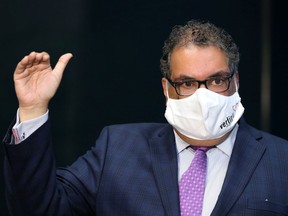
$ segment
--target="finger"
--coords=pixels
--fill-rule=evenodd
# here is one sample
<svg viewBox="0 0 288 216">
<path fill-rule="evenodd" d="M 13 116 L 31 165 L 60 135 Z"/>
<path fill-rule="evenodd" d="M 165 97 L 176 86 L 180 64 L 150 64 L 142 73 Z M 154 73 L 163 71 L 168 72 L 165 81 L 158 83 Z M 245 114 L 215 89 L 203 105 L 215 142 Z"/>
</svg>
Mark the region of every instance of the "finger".
<svg viewBox="0 0 288 216">
<path fill-rule="evenodd" d="M 15 75 L 19 75 L 25 72 L 27 68 L 28 69 L 31 68 L 34 66 L 44 62 L 46 65 L 50 65 L 50 57 L 48 53 L 44 52 L 40 53 L 32 51 L 29 55 L 26 56 L 18 63 L 14 72 Z"/>
<path fill-rule="evenodd" d="M 31 64 L 34 53 L 35 52 L 31 52 L 31 53 L 23 58 L 17 65 L 15 70 L 16 71 L 14 72 L 18 74 L 24 72 L 27 67 L 29 67 L 30 63 Z"/>
<path fill-rule="evenodd" d="M 20 69 L 16 72 L 21 72 L 22 70 L 22 72 L 27 68 L 31 68 L 33 65 L 35 61 L 36 57 L 39 54 L 37 53 L 33 51 L 34 52 L 32 52 L 28 55 L 23 58 L 18 64 L 16 69 Z"/>
<path fill-rule="evenodd" d="M 26 68 L 31 68 L 33 66 L 35 59 L 37 55 L 37 52 L 33 52 L 35 51 L 31 52 L 28 56 L 28 62 L 26 66 Z"/>
<path fill-rule="evenodd" d="M 67 53 L 63 55 L 62 55 L 59 59 L 53 71 L 57 76 L 62 77 L 64 71 L 69 61 L 73 56 L 71 53 Z"/>
<path fill-rule="evenodd" d="M 46 63 L 50 64 L 50 58 L 49 54 L 45 52 L 40 52 L 42 53 L 36 53 L 35 58 L 33 60 L 33 65 L 37 65 L 37 64 L 45 62 Z"/>
</svg>

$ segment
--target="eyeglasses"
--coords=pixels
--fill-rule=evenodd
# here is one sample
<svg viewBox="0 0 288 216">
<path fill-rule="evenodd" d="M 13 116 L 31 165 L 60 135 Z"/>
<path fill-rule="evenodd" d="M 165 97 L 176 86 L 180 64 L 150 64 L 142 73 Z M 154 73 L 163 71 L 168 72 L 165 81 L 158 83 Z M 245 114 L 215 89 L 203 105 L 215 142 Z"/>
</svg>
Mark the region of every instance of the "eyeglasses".
<svg viewBox="0 0 288 216">
<path fill-rule="evenodd" d="M 197 80 L 193 79 L 186 79 L 181 81 L 173 82 L 170 78 L 166 77 L 170 84 L 175 88 L 176 92 L 179 96 L 189 96 L 193 94 L 201 85 L 202 84 L 204 84 L 206 88 L 214 92 L 219 93 L 227 91 L 229 89 L 231 80 L 234 74 L 234 71 L 233 73 L 226 75 L 222 75 L 214 76 L 202 81 Z"/>
</svg>

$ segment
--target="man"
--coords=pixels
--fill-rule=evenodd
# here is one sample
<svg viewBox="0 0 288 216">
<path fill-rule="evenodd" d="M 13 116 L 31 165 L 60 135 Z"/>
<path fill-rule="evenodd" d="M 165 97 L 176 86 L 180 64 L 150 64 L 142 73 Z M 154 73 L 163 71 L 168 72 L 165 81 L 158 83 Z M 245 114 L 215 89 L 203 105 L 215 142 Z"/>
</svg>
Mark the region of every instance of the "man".
<svg viewBox="0 0 288 216">
<path fill-rule="evenodd" d="M 127 216 L 144 215 L 197 215 L 192 211 L 188 214 L 183 204 L 188 196 L 182 185 L 182 179 L 192 160 L 201 150 L 207 158 L 207 174 L 204 180 L 205 191 L 199 203 L 199 215 L 288 215 L 288 164 L 286 160 L 288 153 L 288 142 L 282 139 L 256 129 L 248 125 L 242 117 L 244 110 L 238 93 L 239 83 L 238 65 L 239 61 L 238 48 L 229 34 L 211 23 L 192 20 L 185 25 L 174 27 L 164 46 L 161 62 L 163 92 L 167 99 L 165 116 L 169 124 L 131 124 L 105 127 L 99 137 L 94 147 L 84 155 L 80 157 L 69 167 L 56 169 L 52 150 L 50 124 L 48 113 L 48 104 L 59 86 L 64 69 L 72 55 L 68 53 L 60 57 L 54 69 L 51 68 L 49 54 L 32 52 L 21 60 L 14 71 L 15 88 L 19 104 L 16 120 L 4 139 L 4 143 L 6 154 L 4 167 L 8 207 L 12 215 L 123 215 Z M 192 201 L 189 206 L 195 205 L 196 201 Z M 196 197 L 203 192 L 196 192 Z"/>
</svg>

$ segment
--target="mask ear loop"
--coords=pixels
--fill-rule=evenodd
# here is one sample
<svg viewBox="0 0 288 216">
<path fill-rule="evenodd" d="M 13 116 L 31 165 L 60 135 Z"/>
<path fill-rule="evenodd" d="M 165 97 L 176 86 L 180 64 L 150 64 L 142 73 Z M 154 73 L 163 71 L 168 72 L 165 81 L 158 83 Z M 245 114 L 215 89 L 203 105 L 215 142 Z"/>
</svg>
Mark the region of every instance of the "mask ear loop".
<svg viewBox="0 0 288 216">
<path fill-rule="evenodd" d="M 169 90 L 168 92 L 169 84 L 167 78 L 166 80 L 166 93 L 168 100 L 169 98 Z"/>
<path fill-rule="evenodd" d="M 234 74 L 234 78 L 232 79 L 234 79 L 234 83 L 236 88 L 236 92 L 238 92 L 238 88 L 236 76 Z"/>
</svg>

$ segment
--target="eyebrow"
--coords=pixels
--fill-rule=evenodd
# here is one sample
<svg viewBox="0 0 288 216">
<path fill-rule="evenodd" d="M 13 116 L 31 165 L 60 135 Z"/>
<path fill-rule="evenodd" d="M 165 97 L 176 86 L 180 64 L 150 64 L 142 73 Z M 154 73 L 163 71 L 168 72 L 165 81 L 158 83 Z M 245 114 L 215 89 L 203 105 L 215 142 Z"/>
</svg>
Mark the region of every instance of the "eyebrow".
<svg viewBox="0 0 288 216">
<path fill-rule="evenodd" d="M 210 76 L 205 79 L 204 80 L 214 77 L 229 75 L 230 75 L 230 72 L 228 71 L 220 71 L 216 72 Z M 186 75 L 182 74 L 184 75 L 180 75 L 179 77 L 175 78 L 175 81 L 180 80 L 189 80 L 187 79 L 192 80 L 198 80 L 193 77 Z"/>
</svg>

